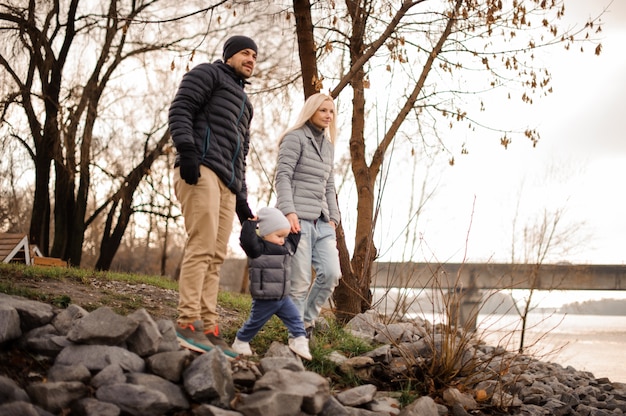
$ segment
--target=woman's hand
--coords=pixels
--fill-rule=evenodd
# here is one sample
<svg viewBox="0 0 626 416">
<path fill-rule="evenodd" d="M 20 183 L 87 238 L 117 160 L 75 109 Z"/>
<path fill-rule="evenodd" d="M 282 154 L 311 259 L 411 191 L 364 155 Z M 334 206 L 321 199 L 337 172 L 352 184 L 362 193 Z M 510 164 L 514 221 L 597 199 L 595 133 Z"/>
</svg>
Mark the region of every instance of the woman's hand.
<svg viewBox="0 0 626 416">
<path fill-rule="evenodd" d="M 332 220 L 330 220 L 329 223 L 331 227 L 335 230 L 336 230 L 336 223 Z"/>
<path fill-rule="evenodd" d="M 286 215 L 286 216 L 291 226 L 291 231 L 292 233 L 296 233 L 300 232 L 301 229 L 298 217 L 296 213 L 290 213 Z"/>
</svg>

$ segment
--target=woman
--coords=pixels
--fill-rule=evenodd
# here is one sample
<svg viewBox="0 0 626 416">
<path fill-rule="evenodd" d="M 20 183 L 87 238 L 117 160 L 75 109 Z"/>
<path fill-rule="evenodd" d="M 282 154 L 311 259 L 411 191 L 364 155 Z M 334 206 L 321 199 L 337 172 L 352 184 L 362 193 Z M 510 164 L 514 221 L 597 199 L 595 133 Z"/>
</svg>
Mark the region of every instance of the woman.
<svg viewBox="0 0 626 416">
<path fill-rule="evenodd" d="M 275 187 L 277 195 L 276 207 L 284 213 L 291 226 L 291 233 L 302 233 L 298 249 L 292 258 L 290 279 L 291 283 L 290 295 L 302 317 L 309 336 L 324 304 L 329 299 L 341 276 L 340 266 L 335 234 L 335 229 L 340 220 L 340 216 L 337 203 L 333 169 L 334 153 L 334 143 L 336 136 L 335 106 L 332 98 L 318 92 L 307 99 L 294 125 L 286 130 L 279 139 L 279 149 Z M 312 266 L 315 270 L 315 279 L 311 285 L 312 273 Z"/>
</svg>

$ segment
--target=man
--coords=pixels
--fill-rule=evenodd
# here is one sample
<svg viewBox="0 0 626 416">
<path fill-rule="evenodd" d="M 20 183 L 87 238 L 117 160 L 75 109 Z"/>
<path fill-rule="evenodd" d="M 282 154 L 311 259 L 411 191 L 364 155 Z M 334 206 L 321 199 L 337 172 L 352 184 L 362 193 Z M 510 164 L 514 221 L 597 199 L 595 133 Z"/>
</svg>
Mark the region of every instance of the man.
<svg viewBox="0 0 626 416">
<path fill-rule="evenodd" d="M 176 333 L 181 346 L 199 352 L 206 352 L 216 346 L 233 358 L 238 356 L 219 335 L 217 304 L 220 268 L 225 259 L 235 211 L 241 223 L 253 216 L 247 201 L 247 190 L 245 178 L 246 158 L 249 147 L 249 132 L 253 109 L 244 90 L 248 78 L 253 74 L 257 57 L 257 46 L 253 40 L 244 36 L 233 36 L 226 41 L 223 48 L 223 60 L 198 65 L 184 75 L 169 111 L 169 128 L 177 153 L 174 175 L 175 194 L 180 203 L 188 236 L 184 252 L 179 281 L 179 300 Z"/>
</svg>

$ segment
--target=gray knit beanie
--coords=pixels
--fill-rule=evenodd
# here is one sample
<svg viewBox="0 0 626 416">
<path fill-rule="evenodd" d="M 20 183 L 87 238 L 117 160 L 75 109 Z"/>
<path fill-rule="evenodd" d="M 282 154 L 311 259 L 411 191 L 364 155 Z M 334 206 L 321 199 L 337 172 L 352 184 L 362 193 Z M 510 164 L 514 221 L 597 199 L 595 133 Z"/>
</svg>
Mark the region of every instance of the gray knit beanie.
<svg viewBox="0 0 626 416">
<path fill-rule="evenodd" d="M 224 42 L 223 53 L 223 61 L 225 62 L 231 57 L 240 51 L 246 49 L 251 49 L 255 52 L 257 52 L 257 46 L 255 42 L 250 38 L 245 36 L 237 35 L 231 37 Z"/>
<path fill-rule="evenodd" d="M 291 225 L 283 213 L 279 209 L 271 207 L 264 207 L 259 209 L 257 214 L 258 218 L 259 233 L 263 237 L 276 231 L 286 229 L 290 229 Z"/>
</svg>

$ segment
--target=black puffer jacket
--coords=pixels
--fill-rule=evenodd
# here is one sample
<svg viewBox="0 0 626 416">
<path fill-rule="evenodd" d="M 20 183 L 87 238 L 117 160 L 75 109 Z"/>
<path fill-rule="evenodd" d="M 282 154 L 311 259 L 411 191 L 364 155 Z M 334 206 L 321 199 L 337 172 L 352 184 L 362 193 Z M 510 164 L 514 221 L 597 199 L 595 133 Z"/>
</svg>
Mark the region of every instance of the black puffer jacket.
<svg viewBox="0 0 626 416">
<path fill-rule="evenodd" d="M 240 243 L 248 258 L 250 288 L 250 293 L 253 299 L 279 300 L 290 294 L 290 270 L 291 258 L 297 249 L 301 234 L 290 233 L 282 246 L 264 240 L 256 233 L 257 221 L 243 221 L 240 237 Z"/>
<path fill-rule="evenodd" d="M 172 139 L 179 153 L 194 148 L 201 163 L 212 170 L 237 197 L 237 213 L 241 221 L 253 216 L 247 203 L 247 190 L 245 178 L 246 160 L 249 147 L 249 129 L 253 114 L 253 108 L 244 90 L 246 81 L 238 76 L 230 66 L 219 60 L 213 63 L 203 63 L 193 68 L 184 75 L 178 90 L 169 110 L 169 128 Z M 175 162 L 178 164 L 178 155 Z"/>
</svg>

